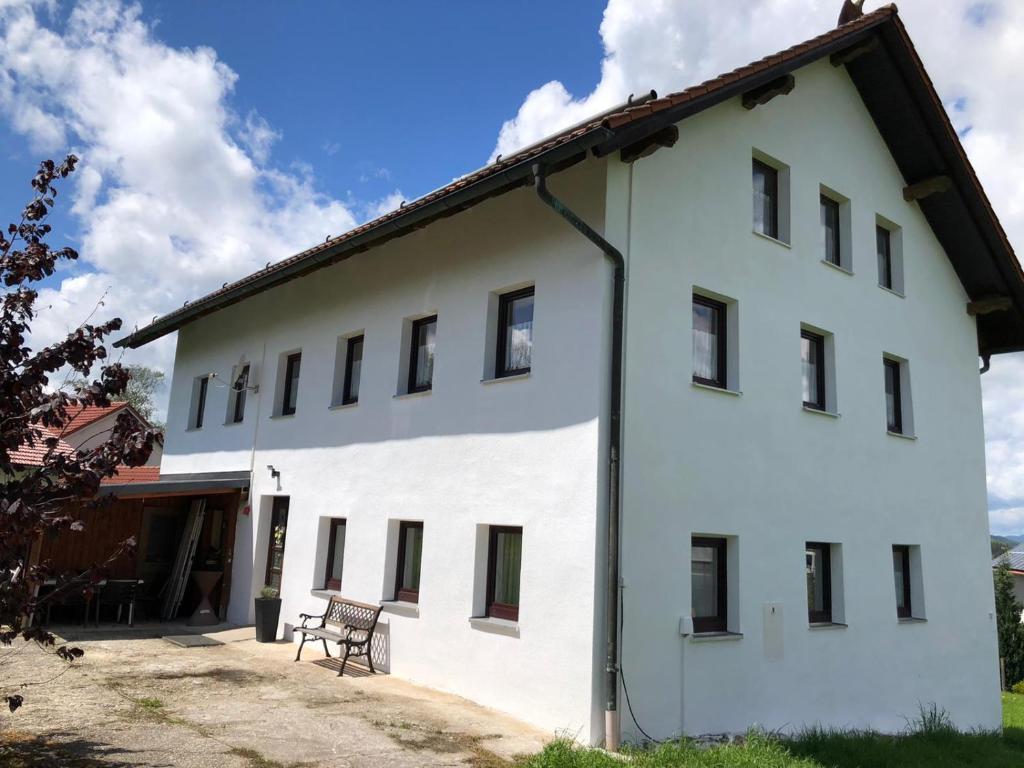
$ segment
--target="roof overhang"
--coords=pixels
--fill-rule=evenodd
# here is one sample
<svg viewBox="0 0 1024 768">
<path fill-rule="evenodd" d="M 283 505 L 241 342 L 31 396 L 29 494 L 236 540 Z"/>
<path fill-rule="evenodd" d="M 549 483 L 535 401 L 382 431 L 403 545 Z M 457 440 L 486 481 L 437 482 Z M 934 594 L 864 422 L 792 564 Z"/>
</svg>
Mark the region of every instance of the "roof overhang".
<svg viewBox="0 0 1024 768">
<path fill-rule="evenodd" d="M 578 162 L 591 153 L 599 157 L 634 147 L 670 126 L 715 105 L 758 88 L 834 53 L 848 72 L 908 185 L 943 175 L 953 181 L 948 190 L 917 200 L 971 300 L 1009 300 L 1008 308 L 977 316 L 979 353 L 990 354 L 1024 350 L 1024 272 L 970 164 L 957 135 L 895 9 L 890 5 L 806 42 L 692 88 L 601 115 L 499 161 L 342 236 L 283 261 L 183 307 L 118 341 L 117 346 L 138 347 L 176 330 L 195 319 L 424 226 L 437 219 L 462 211 L 484 200 L 532 182 L 532 166 L 538 162 L 554 173 Z"/>
<path fill-rule="evenodd" d="M 118 483 L 102 484 L 97 497 L 112 496 L 121 499 L 146 497 L 151 498 L 191 495 L 199 496 L 232 493 L 250 486 L 250 473 L 246 471 L 195 473 L 161 475 L 157 481 L 150 482 Z"/>
</svg>

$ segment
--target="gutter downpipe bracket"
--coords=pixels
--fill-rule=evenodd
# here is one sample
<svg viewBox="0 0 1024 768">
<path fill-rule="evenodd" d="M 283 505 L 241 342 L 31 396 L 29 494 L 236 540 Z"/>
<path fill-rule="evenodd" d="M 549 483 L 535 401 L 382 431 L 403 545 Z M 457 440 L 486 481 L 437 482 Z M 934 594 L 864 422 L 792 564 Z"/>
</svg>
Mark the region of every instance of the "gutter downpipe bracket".
<svg viewBox="0 0 1024 768">
<path fill-rule="evenodd" d="M 546 182 L 546 169 L 540 164 L 533 164 L 533 180 L 537 197 L 600 249 L 614 266 L 614 274 L 609 405 L 610 432 L 609 436 L 607 518 L 607 552 L 605 638 L 606 645 L 605 668 L 605 748 L 613 752 L 619 749 L 618 676 L 619 548 L 620 499 L 619 492 L 621 429 L 621 407 L 623 364 L 623 335 L 625 262 L 623 254 L 549 191 Z"/>
</svg>

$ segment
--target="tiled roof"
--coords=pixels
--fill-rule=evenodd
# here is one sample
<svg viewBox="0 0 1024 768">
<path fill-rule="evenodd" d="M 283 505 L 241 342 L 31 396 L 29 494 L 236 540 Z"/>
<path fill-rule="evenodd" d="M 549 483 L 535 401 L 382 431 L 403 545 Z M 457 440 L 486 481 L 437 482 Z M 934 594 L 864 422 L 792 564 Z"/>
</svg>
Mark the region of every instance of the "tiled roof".
<svg viewBox="0 0 1024 768">
<path fill-rule="evenodd" d="M 128 406 L 128 402 L 116 402 L 107 407 L 95 406 L 84 406 L 76 412 L 69 411 L 70 418 L 63 431 L 64 435 L 69 435 L 78 430 L 107 416 L 115 413 Z"/>
<path fill-rule="evenodd" d="M 160 472 L 160 466 L 143 466 L 139 467 L 121 467 L 113 477 L 103 479 L 101 483 L 107 485 L 114 484 L 150 483 L 159 480 Z"/>
<path fill-rule="evenodd" d="M 11 453 L 11 460 L 12 464 L 24 466 L 41 466 L 44 458 L 49 449 L 45 442 L 47 437 L 57 437 L 56 433 L 45 427 L 39 427 L 44 435 L 32 445 L 25 444 Z M 73 451 L 72 447 L 58 437 L 58 443 L 56 449 L 57 453 L 69 454 Z"/>
<path fill-rule="evenodd" d="M 1017 549 L 1005 553 L 996 558 L 992 562 L 992 566 L 995 567 L 1005 560 L 1012 570 L 1024 573 L 1024 549 Z"/>
</svg>

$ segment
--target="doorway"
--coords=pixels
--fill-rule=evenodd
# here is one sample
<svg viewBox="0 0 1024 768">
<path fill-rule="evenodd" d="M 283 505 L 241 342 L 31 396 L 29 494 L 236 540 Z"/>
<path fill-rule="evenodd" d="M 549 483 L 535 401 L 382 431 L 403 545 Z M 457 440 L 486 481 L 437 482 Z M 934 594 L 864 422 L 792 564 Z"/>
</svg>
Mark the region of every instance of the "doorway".
<svg viewBox="0 0 1024 768">
<path fill-rule="evenodd" d="M 285 546 L 289 506 L 289 497 L 274 497 L 272 505 L 265 580 L 265 584 L 274 588 L 280 592 L 283 570 L 283 559 Z"/>
</svg>

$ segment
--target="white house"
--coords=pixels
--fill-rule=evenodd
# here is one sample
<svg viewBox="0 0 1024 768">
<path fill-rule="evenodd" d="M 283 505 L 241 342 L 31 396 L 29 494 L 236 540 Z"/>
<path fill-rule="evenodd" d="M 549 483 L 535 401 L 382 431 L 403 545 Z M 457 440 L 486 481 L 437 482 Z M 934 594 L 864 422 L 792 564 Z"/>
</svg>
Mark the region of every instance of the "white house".
<svg viewBox="0 0 1024 768">
<path fill-rule="evenodd" d="M 321 613 L 331 593 L 382 605 L 383 668 L 592 742 L 636 738 L 821 724 L 899 730 L 925 704 L 936 703 L 961 727 L 997 728 L 1000 721 L 978 358 L 1024 348 L 1024 276 L 893 7 L 886 7 L 765 60 L 676 94 L 639 99 L 489 165 L 358 229 L 284 260 L 166 315 L 118 343 L 134 347 L 179 332 L 162 472 L 180 478 L 252 476 L 235 537 L 228 618 L 251 622 L 254 594 L 265 582 L 280 584 L 285 638 L 302 612 Z"/>
<path fill-rule="evenodd" d="M 1004 562 L 1009 566 L 1013 587 L 1014 596 L 1018 602 L 1024 604 L 1024 548 L 1018 548 L 1007 552 L 992 560 L 992 566 L 994 569 Z M 1021 620 L 1024 623 L 1024 613 L 1022 613 Z"/>
</svg>

